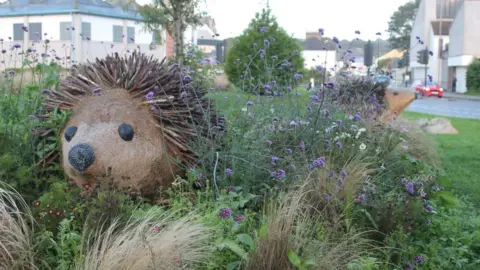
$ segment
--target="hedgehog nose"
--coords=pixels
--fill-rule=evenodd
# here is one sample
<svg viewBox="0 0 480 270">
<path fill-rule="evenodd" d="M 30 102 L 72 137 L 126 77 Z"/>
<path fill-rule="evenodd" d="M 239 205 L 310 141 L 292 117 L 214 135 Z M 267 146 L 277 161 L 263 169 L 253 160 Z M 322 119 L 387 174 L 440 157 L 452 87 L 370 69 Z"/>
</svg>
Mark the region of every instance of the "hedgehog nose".
<svg viewBox="0 0 480 270">
<path fill-rule="evenodd" d="M 76 145 L 69 151 L 68 156 L 68 160 L 71 166 L 78 171 L 81 172 L 85 171 L 86 169 L 94 163 L 95 157 L 94 150 L 87 144 L 80 144 Z"/>
</svg>

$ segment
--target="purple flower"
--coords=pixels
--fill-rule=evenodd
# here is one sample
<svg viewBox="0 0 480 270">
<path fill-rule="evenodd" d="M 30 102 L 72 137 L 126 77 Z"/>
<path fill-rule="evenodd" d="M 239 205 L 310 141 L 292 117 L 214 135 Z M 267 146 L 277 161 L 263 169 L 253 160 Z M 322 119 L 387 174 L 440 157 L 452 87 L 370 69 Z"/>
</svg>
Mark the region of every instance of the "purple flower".
<svg viewBox="0 0 480 270">
<path fill-rule="evenodd" d="M 317 95 L 313 95 L 309 98 L 313 101 L 319 101 L 319 97 Z"/>
<path fill-rule="evenodd" d="M 294 78 L 296 79 L 300 79 L 304 77 L 300 74 L 294 74 Z"/>
<path fill-rule="evenodd" d="M 199 180 L 201 179 L 203 175 L 201 174 L 203 173 L 197 173 L 196 175 L 196 179 Z"/>
<path fill-rule="evenodd" d="M 357 112 L 354 117 L 353 120 L 355 121 L 359 121 L 361 119 L 361 115 L 360 112 Z"/>
<path fill-rule="evenodd" d="M 282 169 L 278 169 L 277 172 L 277 177 L 279 180 L 283 180 L 286 176 L 286 174 L 284 170 Z"/>
<path fill-rule="evenodd" d="M 149 101 L 153 99 L 154 94 L 151 90 L 150 92 L 148 92 L 146 96 L 145 96 L 147 101 Z"/>
<path fill-rule="evenodd" d="M 100 94 L 101 90 L 101 88 L 95 88 L 92 90 L 93 94 Z"/>
<path fill-rule="evenodd" d="M 322 168 L 324 168 L 326 164 L 326 158 L 324 157 L 320 157 L 316 159 L 315 159 L 312 164 L 313 167 Z"/>
<path fill-rule="evenodd" d="M 337 120 L 336 122 L 339 128 L 343 128 L 343 125 L 342 120 Z"/>
<path fill-rule="evenodd" d="M 331 196 L 330 195 L 327 195 L 326 194 L 325 199 L 328 203 L 331 199 Z"/>
<path fill-rule="evenodd" d="M 292 120 L 289 124 L 291 126 L 297 126 L 297 123 L 296 122 Z"/>
<path fill-rule="evenodd" d="M 305 151 L 305 145 L 304 141 L 301 141 L 299 145 L 299 147 L 301 151 Z"/>
<path fill-rule="evenodd" d="M 419 255 L 415 257 L 414 260 L 415 263 L 419 264 L 423 262 L 423 256 L 421 255 Z"/>
<path fill-rule="evenodd" d="M 267 28 L 265 27 L 260 27 L 260 31 L 261 33 L 265 33 L 267 30 Z"/>
<path fill-rule="evenodd" d="M 247 104 L 249 106 L 251 106 L 255 104 L 253 101 L 248 101 Z"/>
<path fill-rule="evenodd" d="M 333 37 L 332 40 L 334 42 L 338 44 L 339 44 L 339 39 L 337 37 Z"/>
<path fill-rule="evenodd" d="M 365 194 L 360 194 L 358 198 L 359 201 L 363 203 L 364 201 L 365 203 Z"/>
<path fill-rule="evenodd" d="M 414 194 L 414 183 L 412 182 L 408 182 L 406 186 L 407 192 L 411 194 Z"/>
<path fill-rule="evenodd" d="M 420 193 L 421 198 L 425 199 L 425 198 L 427 194 L 422 190 Z"/>
<path fill-rule="evenodd" d="M 266 45 L 268 47 L 270 44 L 271 43 L 267 40 L 264 40 L 265 47 Z"/>
<path fill-rule="evenodd" d="M 242 215 L 238 215 L 240 216 L 236 216 L 234 219 L 235 222 L 240 222 L 244 220 L 244 216 Z"/>
<path fill-rule="evenodd" d="M 402 178 L 401 181 L 402 184 L 406 185 L 408 182 L 408 180 L 406 178 Z"/>
<path fill-rule="evenodd" d="M 278 162 L 279 158 L 275 156 L 272 156 L 271 159 L 272 163 L 275 164 Z"/>
<path fill-rule="evenodd" d="M 265 84 L 264 87 L 264 89 L 268 89 L 266 90 L 271 89 L 271 86 L 269 84 Z"/>
<path fill-rule="evenodd" d="M 320 34 L 321 35 L 323 36 L 324 34 L 324 29 L 323 28 L 319 28 L 318 31 Z"/>
<path fill-rule="evenodd" d="M 344 181 L 347 177 L 348 175 L 348 174 L 346 170 L 344 169 L 342 169 L 341 174 Z"/>
<path fill-rule="evenodd" d="M 340 141 L 336 141 L 335 144 L 339 150 L 340 149 L 342 148 L 342 145 Z"/>
<path fill-rule="evenodd" d="M 15 44 L 11 47 L 18 49 L 22 47 L 21 46 L 20 44 Z"/>
<path fill-rule="evenodd" d="M 219 212 L 218 216 L 223 219 L 229 219 L 231 216 L 232 212 L 230 208 L 223 208 L 219 210 Z"/>
<path fill-rule="evenodd" d="M 322 71 L 323 69 L 324 68 L 320 65 L 316 66 L 316 68 L 317 71 Z"/>
<path fill-rule="evenodd" d="M 233 170 L 229 168 L 225 169 L 225 174 L 229 177 L 231 177 L 233 174 Z"/>
<path fill-rule="evenodd" d="M 432 206 L 430 205 L 428 205 L 424 208 L 429 212 L 433 212 L 434 210 Z"/>
</svg>

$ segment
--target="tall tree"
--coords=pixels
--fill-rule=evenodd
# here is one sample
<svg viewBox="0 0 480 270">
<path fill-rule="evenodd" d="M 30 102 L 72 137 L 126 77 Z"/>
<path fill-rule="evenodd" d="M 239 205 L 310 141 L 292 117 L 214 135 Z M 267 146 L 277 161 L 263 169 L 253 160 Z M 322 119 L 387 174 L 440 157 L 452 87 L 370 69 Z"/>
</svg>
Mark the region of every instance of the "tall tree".
<svg viewBox="0 0 480 270">
<path fill-rule="evenodd" d="M 420 0 L 413 0 L 401 6 L 400 6 L 398 10 L 394 12 L 390 19 L 388 23 L 389 41 L 392 48 L 401 48 L 410 43 L 410 36 L 415 18 L 416 13 L 420 4 Z"/>
<path fill-rule="evenodd" d="M 152 0 L 152 3 L 139 7 L 139 11 L 143 18 L 143 23 L 147 30 L 155 33 L 162 29 L 166 29 L 168 33 L 172 36 L 175 46 L 175 55 L 176 59 L 179 63 L 183 63 L 184 57 L 184 34 L 188 26 L 195 26 L 199 25 L 204 14 L 198 11 L 199 4 L 205 1 L 203 0 Z"/>
</svg>

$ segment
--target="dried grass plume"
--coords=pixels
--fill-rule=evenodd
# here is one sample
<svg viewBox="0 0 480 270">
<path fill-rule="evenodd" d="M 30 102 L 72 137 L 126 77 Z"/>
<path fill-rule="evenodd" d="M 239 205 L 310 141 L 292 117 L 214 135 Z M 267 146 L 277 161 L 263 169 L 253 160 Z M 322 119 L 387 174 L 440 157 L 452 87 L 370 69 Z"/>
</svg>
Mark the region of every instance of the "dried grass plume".
<svg viewBox="0 0 480 270">
<path fill-rule="evenodd" d="M 129 269 L 141 270 L 154 269 L 158 270 L 193 269 L 206 263 L 213 251 L 212 246 L 212 231 L 208 228 L 195 222 L 197 216 L 193 213 L 177 220 L 170 212 L 159 213 L 158 208 L 154 207 L 140 217 L 132 218 L 125 227 L 120 228 L 119 223 L 115 222 L 101 235 L 89 235 L 83 243 L 90 243 L 86 254 L 74 269 L 81 270 L 125 270 Z"/>
</svg>

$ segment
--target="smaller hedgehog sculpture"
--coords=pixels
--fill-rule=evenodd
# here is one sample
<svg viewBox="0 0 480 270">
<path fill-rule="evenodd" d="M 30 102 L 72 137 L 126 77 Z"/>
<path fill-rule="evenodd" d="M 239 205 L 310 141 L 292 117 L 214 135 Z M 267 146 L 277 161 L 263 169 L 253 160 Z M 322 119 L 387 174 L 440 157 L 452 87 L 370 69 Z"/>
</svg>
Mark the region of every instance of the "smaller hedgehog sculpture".
<svg viewBox="0 0 480 270">
<path fill-rule="evenodd" d="M 224 119 L 217 117 L 211 101 L 204 98 L 206 90 L 197 88 L 187 69 L 181 67 L 177 64 L 167 64 L 164 58 L 162 62 L 135 51 L 129 57 L 120 57 L 118 54 L 77 66 L 60 85 L 60 89 L 47 91 L 44 104 L 48 111 L 58 108 L 72 111 L 71 117 L 60 135 L 64 169 L 66 173 L 78 186 L 93 186 L 98 179 L 109 175 L 120 188 L 129 187 L 143 195 L 154 193 L 158 187 L 168 187 L 184 167 L 195 163 L 196 156 L 191 146 L 192 139 L 203 138 L 213 143 L 216 135 L 223 131 Z"/>
</svg>

